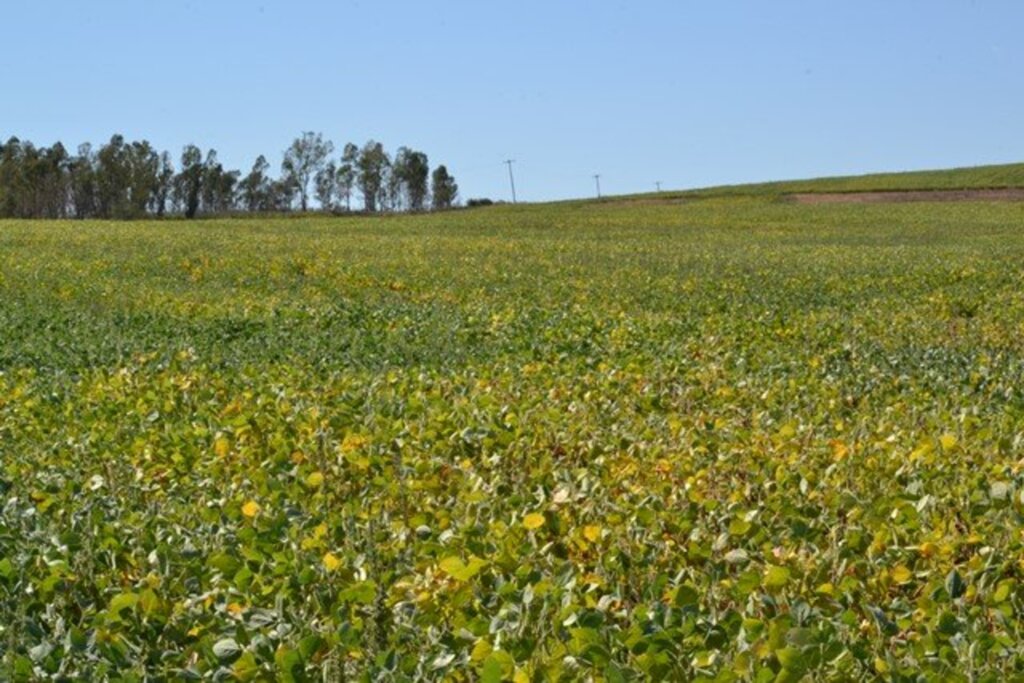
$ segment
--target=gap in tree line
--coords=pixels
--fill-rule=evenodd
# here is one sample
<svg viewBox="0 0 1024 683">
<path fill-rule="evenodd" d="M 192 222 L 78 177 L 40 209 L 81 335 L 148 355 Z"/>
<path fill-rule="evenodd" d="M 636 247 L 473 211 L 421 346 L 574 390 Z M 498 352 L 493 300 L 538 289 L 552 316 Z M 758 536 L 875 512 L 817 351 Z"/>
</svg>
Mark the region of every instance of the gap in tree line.
<svg viewBox="0 0 1024 683">
<path fill-rule="evenodd" d="M 275 213 L 313 210 L 313 198 L 319 212 L 385 212 L 439 210 L 454 207 L 458 200 L 458 186 L 443 164 L 430 171 L 427 154 L 401 146 L 392 157 L 379 142 L 371 140 L 361 147 L 348 142 L 336 158 L 334 145 L 319 133 L 306 132 L 292 142 L 284 153 L 278 178 L 271 177 L 268 159 L 260 154 L 248 175 L 222 167 L 213 148 L 204 153 L 195 144 L 185 146 L 176 166 L 169 152 L 159 152 L 146 140 L 129 142 L 117 134 L 97 150 L 86 142 L 73 155 L 59 142 L 49 147 L 38 147 L 13 137 L 0 145 L 0 218 L 75 218 L 128 219 L 171 216 L 191 218 L 239 213 Z"/>
</svg>

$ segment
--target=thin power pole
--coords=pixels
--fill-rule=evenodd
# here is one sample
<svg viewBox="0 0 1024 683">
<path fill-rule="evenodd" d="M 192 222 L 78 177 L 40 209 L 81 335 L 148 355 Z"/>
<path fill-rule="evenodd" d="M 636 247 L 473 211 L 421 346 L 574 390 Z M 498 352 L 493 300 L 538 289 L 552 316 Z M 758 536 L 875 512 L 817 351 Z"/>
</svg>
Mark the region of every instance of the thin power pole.
<svg viewBox="0 0 1024 683">
<path fill-rule="evenodd" d="M 513 172 L 512 168 L 512 164 L 515 163 L 515 159 L 509 159 L 504 162 L 508 167 L 509 176 L 512 195 L 512 200 L 514 204 L 517 203 L 516 192 Z"/>
<path fill-rule="evenodd" d="M 597 194 L 597 198 L 600 199 L 602 195 L 601 196 L 600 178 L 600 174 L 596 174 L 592 177 L 594 177 L 596 184 Z"/>
<path fill-rule="evenodd" d="M 661 183 L 660 181 L 656 181 L 655 183 L 657 190 L 657 192 L 661 193 Z"/>
</svg>

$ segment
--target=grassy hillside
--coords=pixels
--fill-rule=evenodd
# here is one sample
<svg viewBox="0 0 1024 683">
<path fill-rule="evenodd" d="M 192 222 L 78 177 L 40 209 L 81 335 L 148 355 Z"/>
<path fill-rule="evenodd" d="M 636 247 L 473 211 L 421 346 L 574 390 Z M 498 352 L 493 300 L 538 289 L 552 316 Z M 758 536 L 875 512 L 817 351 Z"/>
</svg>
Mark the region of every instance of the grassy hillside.
<svg viewBox="0 0 1024 683">
<path fill-rule="evenodd" d="M 939 170 L 870 174 L 864 175 L 736 185 L 639 195 L 634 197 L 673 199 L 748 196 L 777 196 L 795 193 L 836 193 L 890 191 L 987 189 L 1024 188 L 1024 163 Z"/>
<path fill-rule="evenodd" d="M 0 680 L 783 680 L 1015 680 L 1024 670 L 1024 507 L 1024 239 L 1018 205 L 806 206 L 743 197 L 690 204 L 509 206 L 446 214 L 389 218 L 115 223 L 0 223 Z"/>
</svg>

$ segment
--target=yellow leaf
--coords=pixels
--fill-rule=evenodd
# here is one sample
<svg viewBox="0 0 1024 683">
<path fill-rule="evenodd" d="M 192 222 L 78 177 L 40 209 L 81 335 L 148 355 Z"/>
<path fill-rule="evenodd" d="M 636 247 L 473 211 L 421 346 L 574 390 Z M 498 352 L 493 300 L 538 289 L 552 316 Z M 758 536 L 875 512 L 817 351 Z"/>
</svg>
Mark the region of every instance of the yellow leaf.
<svg viewBox="0 0 1024 683">
<path fill-rule="evenodd" d="M 364 436 L 349 433 L 346 435 L 341 444 L 340 448 L 343 453 L 351 453 L 363 447 L 368 443 L 368 439 Z"/>
<path fill-rule="evenodd" d="M 543 526 L 545 522 L 544 516 L 537 513 L 526 514 L 523 520 L 523 524 L 527 529 L 532 530 L 537 529 Z"/>
<path fill-rule="evenodd" d="M 905 566 L 901 565 L 893 569 L 891 573 L 891 576 L 894 582 L 898 584 L 905 584 L 910 582 L 913 578 L 913 574 L 911 570 Z"/>
<path fill-rule="evenodd" d="M 303 550 L 310 550 L 319 547 L 323 545 L 323 540 L 327 533 L 328 529 L 326 524 L 320 524 L 311 531 L 310 535 L 303 539 L 301 546 Z"/>
<path fill-rule="evenodd" d="M 940 443 L 944 450 L 951 450 L 957 445 L 958 441 L 956 436 L 950 433 L 945 433 L 940 438 Z"/>
<path fill-rule="evenodd" d="M 909 457 L 911 461 L 915 461 L 931 454 L 934 450 L 933 444 L 930 442 L 922 442 L 915 450 L 910 453 Z"/>
<path fill-rule="evenodd" d="M 251 518 L 255 517 L 261 510 L 261 506 L 253 500 L 249 500 L 241 508 L 242 512 L 246 517 Z"/>
<path fill-rule="evenodd" d="M 784 586 L 789 582 L 791 575 L 790 571 L 787 567 L 772 565 L 767 565 L 763 585 L 770 588 L 780 588 Z"/>
<path fill-rule="evenodd" d="M 841 461 L 847 457 L 849 453 L 849 446 L 838 440 L 833 440 L 831 443 L 833 455 L 833 460 L 837 462 Z"/>
<path fill-rule="evenodd" d="M 324 566 L 329 573 L 337 570 L 341 566 L 342 562 L 332 552 L 328 552 L 323 556 L 322 561 Z"/>
<path fill-rule="evenodd" d="M 494 649 L 486 639 L 479 639 L 474 646 L 471 652 L 470 659 L 474 662 L 481 662 L 489 656 Z"/>
<path fill-rule="evenodd" d="M 593 543 L 598 541 L 601 536 L 601 527 L 596 525 L 589 525 L 584 527 L 583 532 L 584 538 Z"/>
<path fill-rule="evenodd" d="M 439 568 L 453 578 L 459 581 L 469 581 L 481 571 L 488 563 L 477 556 L 470 556 L 468 562 L 463 562 L 458 556 L 450 556 L 443 559 L 439 562 Z"/>
<path fill-rule="evenodd" d="M 219 457 L 225 457 L 229 453 L 230 443 L 228 439 L 223 436 L 218 436 L 214 442 L 214 452 Z"/>
<path fill-rule="evenodd" d="M 319 471 L 315 471 L 309 475 L 306 479 L 306 485 L 310 488 L 314 489 L 318 488 L 323 484 L 324 478 L 323 473 Z"/>
<path fill-rule="evenodd" d="M 528 674 L 522 669 L 517 669 L 513 677 L 513 683 L 529 683 L 530 679 Z"/>
<path fill-rule="evenodd" d="M 238 660 L 234 664 L 232 668 L 232 672 L 237 679 L 241 681 L 246 682 L 253 680 L 259 672 L 259 666 L 252 652 L 244 652 Z"/>
</svg>

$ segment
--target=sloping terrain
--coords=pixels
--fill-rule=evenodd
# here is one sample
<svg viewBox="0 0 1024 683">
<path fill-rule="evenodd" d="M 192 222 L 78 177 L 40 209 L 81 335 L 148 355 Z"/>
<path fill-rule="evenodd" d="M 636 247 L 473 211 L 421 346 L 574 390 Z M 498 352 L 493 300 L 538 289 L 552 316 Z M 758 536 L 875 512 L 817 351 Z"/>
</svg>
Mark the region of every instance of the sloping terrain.
<svg viewBox="0 0 1024 683">
<path fill-rule="evenodd" d="M 863 175 L 723 186 L 609 198 L 610 201 L 623 200 L 668 201 L 729 197 L 770 197 L 781 198 L 793 195 L 876 193 L 893 193 L 890 197 L 881 196 L 871 201 L 899 200 L 898 193 L 920 193 L 911 196 L 913 201 L 928 200 L 929 196 L 922 193 L 937 191 L 960 192 L 960 195 L 934 196 L 939 200 L 1018 200 L 1016 193 L 986 195 L 975 191 L 1016 189 L 1024 190 L 1024 163 L 939 170 L 870 174 Z"/>
<path fill-rule="evenodd" d="M 807 192 L 787 194 L 783 197 L 804 204 L 847 203 L 895 203 L 918 202 L 1000 202 L 1009 201 L 1020 202 L 1024 201 L 1024 189 L 1018 188 L 998 189 L 925 190 L 869 191 L 841 192 Z"/>
</svg>

